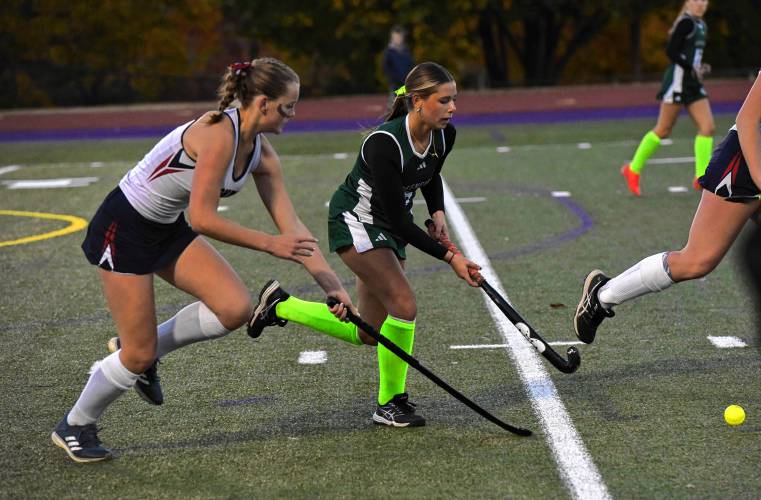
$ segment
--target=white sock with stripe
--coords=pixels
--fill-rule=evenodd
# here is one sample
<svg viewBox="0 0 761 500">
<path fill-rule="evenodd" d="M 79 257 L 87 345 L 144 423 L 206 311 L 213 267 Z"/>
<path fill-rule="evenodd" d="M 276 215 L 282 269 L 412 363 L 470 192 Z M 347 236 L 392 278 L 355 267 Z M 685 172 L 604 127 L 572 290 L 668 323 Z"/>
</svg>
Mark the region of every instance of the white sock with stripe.
<svg viewBox="0 0 761 500">
<path fill-rule="evenodd" d="M 123 365 L 119 357 L 119 351 L 111 354 L 102 360 L 93 364 L 90 377 L 78 400 L 70 411 L 67 420 L 68 424 L 79 426 L 95 423 L 105 409 L 123 393 L 132 387 L 140 376 L 131 372 Z"/>
<path fill-rule="evenodd" d="M 602 305 L 607 309 L 648 293 L 661 291 L 671 286 L 674 282 L 670 276 L 666 259 L 669 254 L 665 252 L 647 257 L 630 268 L 607 282 L 598 292 L 598 298 Z"/>
<path fill-rule="evenodd" d="M 206 305 L 199 301 L 191 304 L 182 309 L 174 316 L 158 326 L 158 336 L 157 357 L 161 357 L 172 351 L 193 343 L 221 337 L 231 332 L 223 326 L 217 317 Z"/>
</svg>

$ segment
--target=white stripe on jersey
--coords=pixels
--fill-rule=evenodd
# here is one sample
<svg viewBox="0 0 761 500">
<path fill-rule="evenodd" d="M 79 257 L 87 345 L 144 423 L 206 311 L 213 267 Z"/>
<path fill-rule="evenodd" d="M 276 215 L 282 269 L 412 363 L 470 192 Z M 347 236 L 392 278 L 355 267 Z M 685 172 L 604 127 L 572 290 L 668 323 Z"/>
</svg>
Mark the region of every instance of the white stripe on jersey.
<svg viewBox="0 0 761 500">
<path fill-rule="evenodd" d="M 118 184 L 132 206 L 146 219 L 160 223 L 172 223 L 188 207 L 195 166 L 195 161 L 184 151 L 183 138 L 185 132 L 195 121 L 190 121 L 178 127 L 161 139 L 154 147 L 137 165 L 126 173 Z M 240 133 L 239 126 L 240 122 L 239 111 L 235 108 L 230 108 L 224 111 L 225 116 L 232 121 L 234 129 L 234 154 L 226 170 L 221 190 L 225 197 L 240 191 L 247 179 L 249 173 L 256 169 L 261 159 L 261 139 L 257 134 L 251 160 L 241 176 L 235 180 L 233 174 Z"/>
</svg>

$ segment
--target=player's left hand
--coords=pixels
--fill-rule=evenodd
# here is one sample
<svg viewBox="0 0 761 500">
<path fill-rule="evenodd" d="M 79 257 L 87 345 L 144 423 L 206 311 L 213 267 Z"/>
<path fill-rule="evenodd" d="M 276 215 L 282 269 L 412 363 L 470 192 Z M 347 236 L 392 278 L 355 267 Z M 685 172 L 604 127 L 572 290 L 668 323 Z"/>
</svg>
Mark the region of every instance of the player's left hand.
<svg viewBox="0 0 761 500">
<path fill-rule="evenodd" d="M 440 241 L 448 241 L 449 239 L 448 227 L 447 227 L 445 214 L 442 210 L 432 213 L 431 217 L 434 223 L 427 225 L 428 235 L 435 240 Z"/>
<path fill-rule="evenodd" d="M 340 302 L 331 308 L 330 307 L 330 312 L 340 320 L 344 322 L 348 322 L 347 315 L 347 307 L 357 316 L 360 315 L 354 306 L 349 295 L 343 288 L 339 290 L 332 291 L 327 294 L 330 297 L 334 297 Z"/>
</svg>

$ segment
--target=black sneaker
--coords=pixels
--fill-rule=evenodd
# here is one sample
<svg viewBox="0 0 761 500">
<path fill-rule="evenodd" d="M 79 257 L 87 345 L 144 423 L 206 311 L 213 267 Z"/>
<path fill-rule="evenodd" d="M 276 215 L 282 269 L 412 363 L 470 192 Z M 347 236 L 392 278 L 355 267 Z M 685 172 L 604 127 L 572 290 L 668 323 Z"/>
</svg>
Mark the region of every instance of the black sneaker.
<svg viewBox="0 0 761 500">
<path fill-rule="evenodd" d="M 83 463 L 100 461 L 108 459 L 112 457 L 111 451 L 103 447 L 97 435 L 97 429 L 94 423 L 82 426 L 68 425 L 67 420 L 68 412 L 61 421 L 56 426 L 51 435 L 53 443 L 65 450 L 71 459 L 77 462 Z"/>
<path fill-rule="evenodd" d="M 394 396 L 391 401 L 383 405 L 379 405 L 372 418 L 375 424 L 397 427 L 417 427 L 424 426 L 426 422 L 424 417 L 415 414 L 416 409 L 416 405 L 410 402 L 407 393 L 402 393 Z"/>
<path fill-rule="evenodd" d="M 259 295 L 259 301 L 248 324 L 247 331 L 248 335 L 253 338 L 258 338 L 265 327 L 276 325 L 282 327 L 287 324 L 287 320 L 280 319 L 276 315 L 276 304 L 286 300 L 291 296 L 283 290 L 277 280 L 269 280 L 262 289 Z"/>
<path fill-rule="evenodd" d="M 153 405 L 162 405 L 164 401 L 162 387 L 161 389 L 160 378 L 157 371 L 157 367 L 159 360 L 157 359 L 145 372 L 140 375 L 134 387 L 139 396 L 144 400 Z M 113 353 L 120 349 L 120 341 L 119 337 L 113 337 L 108 342 L 108 348 L 109 352 Z"/>
<path fill-rule="evenodd" d="M 577 337 L 583 342 L 589 344 L 593 342 L 595 337 L 597 328 L 606 317 L 613 317 L 615 314 L 612 309 L 605 309 L 601 304 L 597 296 L 599 289 L 611 279 L 607 277 L 599 270 L 593 270 L 587 276 L 585 280 L 581 299 L 577 307 L 574 319 L 574 325 Z"/>
</svg>

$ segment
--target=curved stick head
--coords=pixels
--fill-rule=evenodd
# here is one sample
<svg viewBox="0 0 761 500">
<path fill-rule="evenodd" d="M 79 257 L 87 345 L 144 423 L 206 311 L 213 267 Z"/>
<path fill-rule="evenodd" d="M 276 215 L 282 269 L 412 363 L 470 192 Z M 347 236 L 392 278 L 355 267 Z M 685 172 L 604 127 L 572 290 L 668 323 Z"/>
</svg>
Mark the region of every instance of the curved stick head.
<svg viewBox="0 0 761 500">
<path fill-rule="evenodd" d="M 572 346 L 568 348 L 567 353 L 568 358 L 567 365 L 567 370 L 563 370 L 567 373 L 573 373 L 577 370 L 580 365 L 581 360 L 579 352 L 577 348 Z"/>
</svg>

